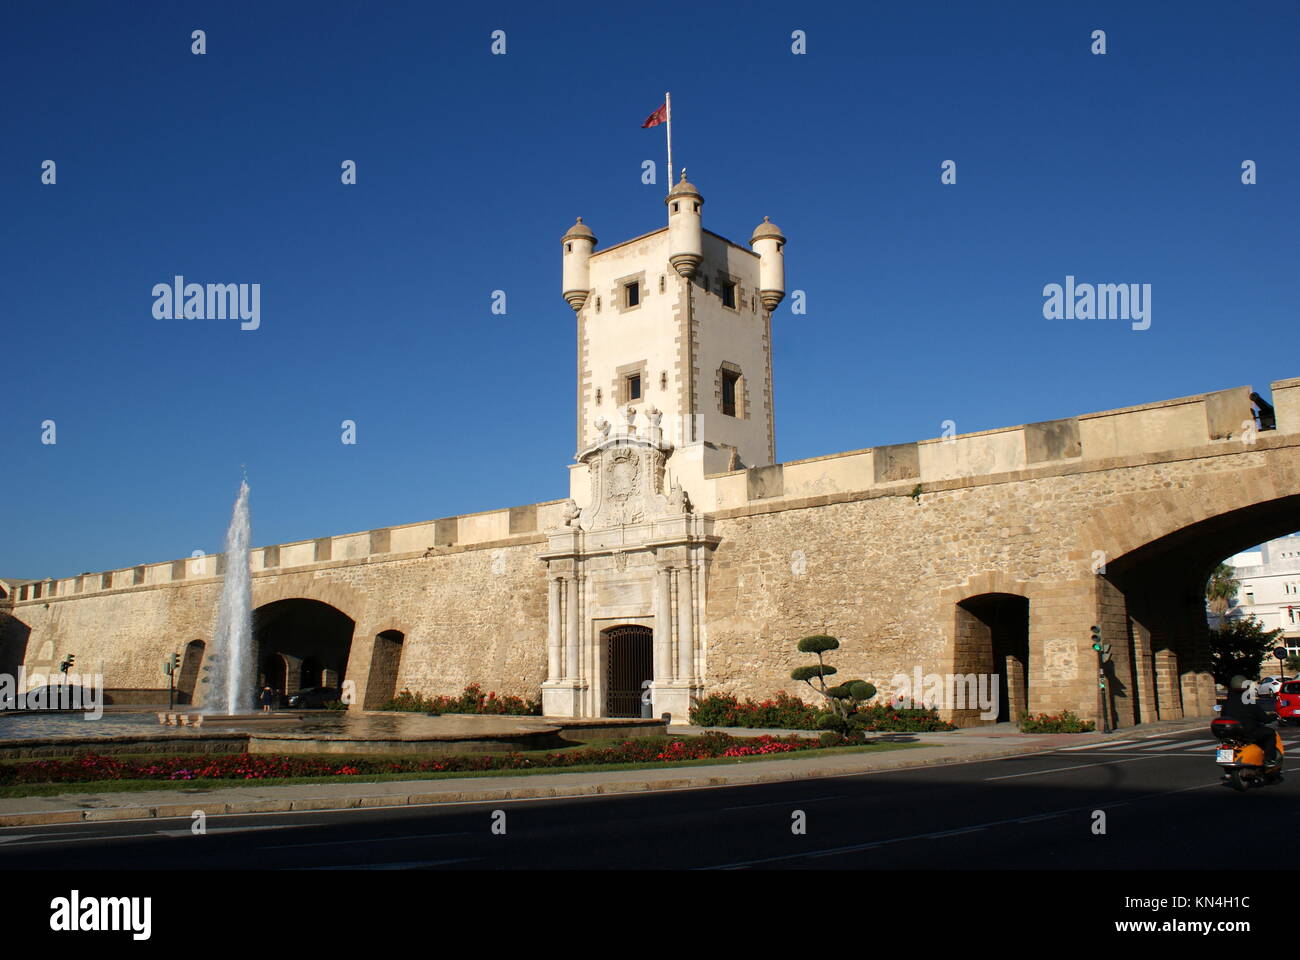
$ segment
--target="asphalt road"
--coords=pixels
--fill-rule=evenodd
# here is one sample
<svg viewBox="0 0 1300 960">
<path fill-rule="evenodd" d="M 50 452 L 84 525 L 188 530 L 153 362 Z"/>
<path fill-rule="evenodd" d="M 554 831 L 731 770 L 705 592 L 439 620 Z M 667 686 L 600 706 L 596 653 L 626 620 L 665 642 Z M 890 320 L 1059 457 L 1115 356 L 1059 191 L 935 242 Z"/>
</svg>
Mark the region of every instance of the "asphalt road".
<svg viewBox="0 0 1300 960">
<path fill-rule="evenodd" d="M 1297 862 L 1300 772 L 1284 783 L 1239 794 L 1220 785 L 1210 736 L 1197 732 L 988 761 L 794 782 L 601 797 L 456 804 L 311 813 L 242 814 L 207 818 L 206 835 L 193 835 L 189 819 L 120 821 L 0 829 L 0 870 L 245 869 L 276 870 L 793 868 L 800 869 L 1218 869 L 1246 867 L 1266 835 L 1278 866 Z M 806 832 L 795 834 L 796 811 L 802 811 Z M 1288 750 L 1296 747 L 1300 732 L 1286 731 Z M 1104 816 L 1105 833 L 1095 833 L 1099 810 Z"/>
</svg>

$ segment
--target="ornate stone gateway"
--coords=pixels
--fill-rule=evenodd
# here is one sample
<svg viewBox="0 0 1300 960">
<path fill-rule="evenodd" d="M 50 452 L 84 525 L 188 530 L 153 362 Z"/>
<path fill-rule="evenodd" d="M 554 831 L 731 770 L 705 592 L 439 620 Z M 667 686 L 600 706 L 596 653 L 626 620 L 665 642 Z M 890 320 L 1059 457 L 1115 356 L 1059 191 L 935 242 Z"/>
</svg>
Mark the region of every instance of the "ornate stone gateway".
<svg viewBox="0 0 1300 960">
<path fill-rule="evenodd" d="M 691 698 L 699 694 L 706 674 L 704 618 L 708 565 L 719 538 L 712 534 L 712 521 L 696 515 L 680 484 L 664 485 L 673 449 L 661 436 L 658 411 L 649 408 L 643 428 L 637 429 L 635 408 L 627 408 L 626 426 L 614 432 L 605 420 L 598 421 L 599 439 L 576 457 L 590 472 L 590 504 L 581 508 L 571 500 L 563 526 L 547 531 L 548 547 L 540 558 L 548 567 L 548 678 L 543 687 L 543 712 L 556 716 L 613 716 L 612 710 L 639 709 L 622 703 L 629 691 L 614 688 L 622 679 L 620 656 L 610 628 L 638 627 L 651 633 L 651 696 L 654 717 L 669 714 L 673 723 L 687 722 Z"/>
</svg>

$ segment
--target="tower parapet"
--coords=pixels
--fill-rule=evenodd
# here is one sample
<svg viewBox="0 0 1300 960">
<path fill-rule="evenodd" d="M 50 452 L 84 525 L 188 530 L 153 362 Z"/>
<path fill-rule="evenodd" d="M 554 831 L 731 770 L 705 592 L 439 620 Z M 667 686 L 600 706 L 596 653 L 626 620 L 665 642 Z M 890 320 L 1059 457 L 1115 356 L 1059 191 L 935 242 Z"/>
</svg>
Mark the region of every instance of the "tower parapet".
<svg viewBox="0 0 1300 960">
<path fill-rule="evenodd" d="M 670 263 L 679 275 L 689 280 L 693 278 L 703 259 L 703 249 L 701 207 L 704 201 L 697 188 L 686 180 L 686 171 L 683 167 L 681 179 L 671 190 L 665 201 L 669 209 L 669 237 Z"/>
<path fill-rule="evenodd" d="M 590 257 L 597 241 L 593 232 L 583 222 L 579 216 L 574 224 L 561 239 L 564 247 L 563 262 L 563 296 L 575 312 L 581 310 L 587 299 L 590 288 Z"/>
<path fill-rule="evenodd" d="M 770 313 L 774 311 L 785 296 L 784 257 L 783 250 L 786 239 L 778 227 L 765 216 L 762 223 L 756 228 L 749 243 L 760 258 L 760 273 L 759 295 L 765 310 Z"/>
</svg>

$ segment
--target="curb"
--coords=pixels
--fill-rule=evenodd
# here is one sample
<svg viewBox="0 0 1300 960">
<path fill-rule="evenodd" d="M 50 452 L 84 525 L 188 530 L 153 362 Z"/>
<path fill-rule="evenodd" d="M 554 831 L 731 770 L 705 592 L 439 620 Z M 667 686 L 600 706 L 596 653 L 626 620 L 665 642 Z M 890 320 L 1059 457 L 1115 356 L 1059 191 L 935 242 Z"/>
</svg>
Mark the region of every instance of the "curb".
<svg viewBox="0 0 1300 960">
<path fill-rule="evenodd" d="M 339 810 L 423 805 L 622 795 L 656 791 L 733 786 L 870 774 L 903 769 L 963 763 L 1043 752 L 1048 748 L 1040 744 L 991 750 L 965 755 L 907 758 L 879 767 L 821 767 L 806 771 L 747 771 L 743 774 L 704 774 L 612 783 L 574 783 L 572 787 L 550 785 L 369 796 L 333 797 L 265 798 L 243 801 L 195 802 L 191 804 L 165 804 L 38 811 L 0 815 L 0 827 L 29 826 L 84 822 L 145 819 L 187 818 L 200 809 L 207 815 Z"/>
</svg>

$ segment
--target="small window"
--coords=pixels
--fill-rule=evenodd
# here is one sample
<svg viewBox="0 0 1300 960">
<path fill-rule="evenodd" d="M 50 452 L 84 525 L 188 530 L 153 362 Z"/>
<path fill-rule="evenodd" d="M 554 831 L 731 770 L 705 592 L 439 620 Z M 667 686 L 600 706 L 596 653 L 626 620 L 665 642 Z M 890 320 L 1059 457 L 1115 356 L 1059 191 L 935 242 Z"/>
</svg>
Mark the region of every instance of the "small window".
<svg viewBox="0 0 1300 960">
<path fill-rule="evenodd" d="M 624 285 L 625 297 L 625 307 L 630 308 L 638 306 L 640 301 L 639 281 L 633 281 Z"/>
<path fill-rule="evenodd" d="M 572 246 L 571 241 L 570 243 L 566 243 L 566 252 L 571 252 L 572 250 Z"/>
<path fill-rule="evenodd" d="M 731 371 L 724 370 L 722 374 L 722 411 L 724 415 L 736 417 L 736 406 L 737 386 L 739 379 L 739 375 Z"/>
<path fill-rule="evenodd" d="M 672 209 L 674 213 L 679 212 L 679 202 L 673 202 Z"/>
<path fill-rule="evenodd" d="M 634 374 L 627 377 L 626 382 L 627 401 L 635 401 L 641 399 L 641 378 L 639 374 Z"/>
<path fill-rule="evenodd" d="M 722 301 L 724 307 L 735 309 L 736 305 L 736 283 L 728 281 L 722 281 L 720 285 L 720 293 Z"/>
</svg>

